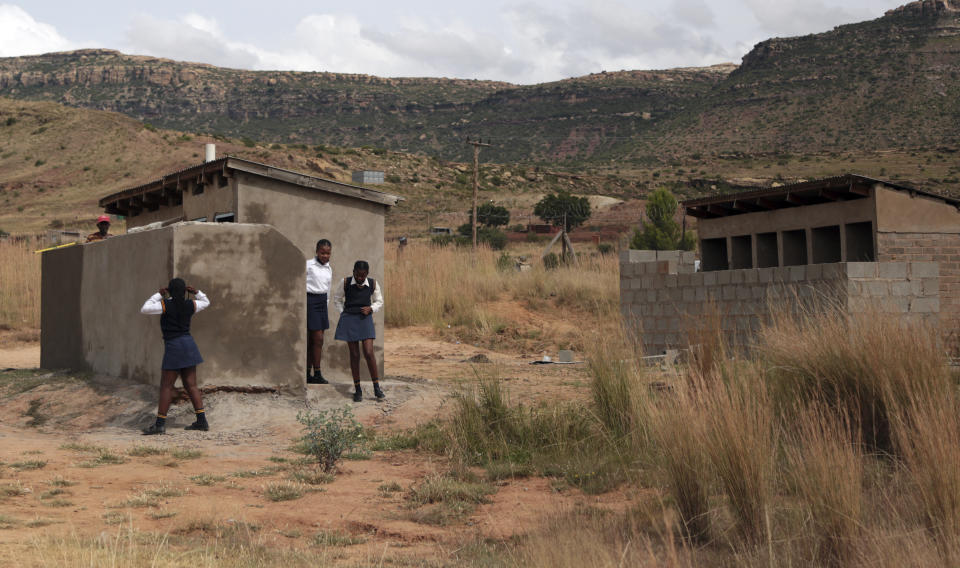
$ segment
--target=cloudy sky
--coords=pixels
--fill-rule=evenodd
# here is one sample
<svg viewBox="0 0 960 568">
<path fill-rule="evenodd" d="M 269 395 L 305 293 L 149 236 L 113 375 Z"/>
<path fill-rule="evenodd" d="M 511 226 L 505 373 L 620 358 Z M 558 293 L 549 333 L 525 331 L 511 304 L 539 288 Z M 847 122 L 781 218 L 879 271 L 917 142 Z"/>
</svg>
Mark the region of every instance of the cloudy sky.
<svg viewBox="0 0 960 568">
<path fill-rule="evenodd" d="M 0 58 L 92 47 L 244 69 L 352 72 L 386 76 L 427 76 L 490 79 L 526 84 L 548 81 L 605 70 L 670 68 L 738 61 L 756 43 L 770 37 L 783 37 L 826 31 L 838 25 L 876 18 L 907 0 L 487 0 L 472 2 L 430 0 L 335 2 L 303 0 L 206 0 L 143 2 L 109 0 L 0 0 Z"/>
</svg>

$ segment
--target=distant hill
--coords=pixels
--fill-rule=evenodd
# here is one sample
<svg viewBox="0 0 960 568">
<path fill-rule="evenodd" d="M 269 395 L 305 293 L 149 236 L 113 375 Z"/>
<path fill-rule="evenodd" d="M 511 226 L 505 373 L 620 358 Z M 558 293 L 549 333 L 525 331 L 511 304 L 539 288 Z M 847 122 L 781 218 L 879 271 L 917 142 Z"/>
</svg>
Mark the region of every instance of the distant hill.
<svg viewBox="0 0 960 568">
<path fill-rule="evenodd" d="M 362 146 L 423 153 L 447 159 L 467 159 L 466 138 L 482 136 L 495 142 L 485 155 L 497 162 L 608 162 L 612 159 L 638 166 L 663 164 L 693 154 L 850 151 L 957 145 L 960 116 L 960 10 L 957 0 L 922 0 L 891 11 L 877 20 L 837 27 L 825 33 L 763 41 L 744 57 L 742 64 L 683 69 L 601 73 L 551 83 L 523 86 L 497 82 L 428 78 L 387 78 L 346 74 L 239 70 L 96 50 L 0 59 L 0 96 L 26 100 L 48 100 L 72 106 L 119 112 L 159 127 L 273 142 Z"/>
</svg>

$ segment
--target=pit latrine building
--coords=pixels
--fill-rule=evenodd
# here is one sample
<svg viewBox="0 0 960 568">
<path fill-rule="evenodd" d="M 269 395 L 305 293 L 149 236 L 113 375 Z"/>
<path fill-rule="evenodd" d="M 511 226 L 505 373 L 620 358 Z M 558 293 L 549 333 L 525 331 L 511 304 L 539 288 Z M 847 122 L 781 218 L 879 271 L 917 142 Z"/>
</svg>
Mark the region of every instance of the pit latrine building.
<svg viewBox="0 0 960 568">
<path fill-rule="evenodd" d="M 44 252 L 42 260 L 41 363 L 44 368 L 72 368 L 149 384 L 158 382 L 162 347 L 157 319 L 138 314 L 143 301 L 175 275 L 207 293 L 213 304 L 193 321 L 192 329 L 205 360 L 198 377 L 203 386 L 262 388 L 301 395 L 305 393 L 306 337 L 305 261 L 314 255 L 316 241 L 323 237 L 333 241 L 333 286 L 339 286 L 358 258 L 369 261 L 371 278 L 383 282 L 384 224 L 387 211 L 403 199 L 395 195 L 228 156 L 189 167 L 100 199 L 104 212 L 126 216 L 128 233 L 96 242 Z M 330 331 L 324 351 L 323 373 L 344 389 L 351 387 L 348 349 L 343 342 L 334 342 Z M 383 370 L 383 310 L 372 316 L 376 326 L 375 354 Z"/>
<path fill-rule="evenodd" d="M 621 308 L 624 315 L 641 334 L 646 349 L 652 352 L 684 345 L 685 319 L 705 313 L 708 302 L 724 316 L 724 329 L 744 341 L 760 325 L 773 303 L 825 296 L 851 310 L 880 309 L 937 322 L 948 347 L 956 347 L 955 329 L 960 318 L 960 200 L 858 175 L 845 175 L 768 189 L 706 197 L 683 202 L 685 214 L 697 218 L 701 271 L 695 271 L 690 256 L 666 253 L 651 256 L 649 251 L 628 251 L 621 256 Z"/>
</svg>

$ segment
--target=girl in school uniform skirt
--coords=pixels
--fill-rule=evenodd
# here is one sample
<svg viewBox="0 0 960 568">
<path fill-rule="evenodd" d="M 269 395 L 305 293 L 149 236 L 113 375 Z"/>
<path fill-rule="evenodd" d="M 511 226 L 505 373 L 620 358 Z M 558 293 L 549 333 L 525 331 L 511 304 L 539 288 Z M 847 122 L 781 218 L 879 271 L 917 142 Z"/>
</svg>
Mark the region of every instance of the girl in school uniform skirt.
<svg viewBox="0 0 960 568">
<path fill-rule="evenodd" d="M 335 293 L 334 304 L 342 312 L 335 333 L 335 339 L 347 342 L 350 358 L 351 371 L 355 388 L 353 399 L 356 403 L 362 401 L 362 390 L 360 384 L 360 364 L 361 348 L 368 367 L 376 398 L 381 401 L 385 396 L 379 385 L 379 374 L 373 344 L 375 333 L 373 314 L 383 306 L 382 294 L 375 280 L 368 278 L 369 266 L 366 261 L 357 261 L 354 266 L 353 276 L 344 279 L 343 285 L 338 287 Z"/>
</svg>

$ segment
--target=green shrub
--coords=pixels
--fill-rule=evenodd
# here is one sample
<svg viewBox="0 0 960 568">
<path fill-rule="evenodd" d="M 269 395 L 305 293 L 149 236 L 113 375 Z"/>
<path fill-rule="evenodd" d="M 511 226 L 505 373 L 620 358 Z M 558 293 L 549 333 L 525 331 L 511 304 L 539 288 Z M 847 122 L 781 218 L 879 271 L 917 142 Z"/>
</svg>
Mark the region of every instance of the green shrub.
<svg viewBox="0 0 960 568">
<path fill-rule="evenodd" d="M 598 252 L 602 255 L 606 255 L 614 253 L 614 246 L 609 243 L 598 243 L 597 248 Z"/>
<path fill-rule="evenodd" d="M 431 244 L 435 246 L 444 247 L 449 245 L 454 242 L 454 237 L 449 235 L 436 235 L 431 238 Z"/>
<path fill-rule="evenodd" d="M 550 270 L 558 268 L 560 263 L 559 257 L 556 253 L 550 252 L 542 258 L 543 264 L 546 269 Z"/>
<path fill-rule="evenodd" d="M 344 453 L 354 448 L 360 444 L 363 438 L 363 427 L 354 417 L 349 407 L 327 411 L 298 413 L 297 419 L 303 426 L 304 435 L 298 440 L 298 450 L 305 454 L 313 457 L 324 471 L 331 471 L 341 459 Z"/>
<path fill-rule="evenodd" d="M 514 269 L 515 264 L 512 256 L 503 251 L 497 260 L 497 269 L 504 272 L 509 271 Z"/>
</svg>

